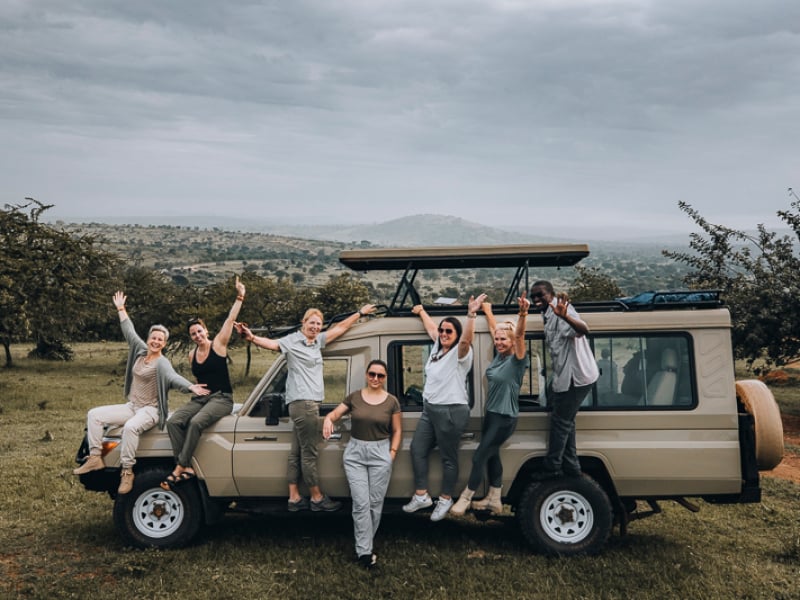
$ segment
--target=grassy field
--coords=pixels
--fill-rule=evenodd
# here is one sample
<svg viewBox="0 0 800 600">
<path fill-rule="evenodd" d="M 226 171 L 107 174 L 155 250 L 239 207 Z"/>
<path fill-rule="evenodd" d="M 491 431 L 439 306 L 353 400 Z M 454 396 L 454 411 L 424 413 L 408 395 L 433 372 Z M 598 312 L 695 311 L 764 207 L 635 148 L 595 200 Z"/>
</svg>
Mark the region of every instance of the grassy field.
<svg viewBox="0 0 800 600">
<path fill-rule="evenodd" d="M 23 348 L 15 348 L 16 368 L 0 370 L 0 575 L 0 598 L 83 598 L 95 596 L 176 599 L 191 596 L 196 599 L 291 598 L 629 598 L 800 598 L 800 486 L 782 480 L 764 479 L 764 500 L 756 505 L 715 506 L 702 503 L 698 515 L 666 501 L 663 515 L 632 523 L 627 537 L 613 536 L 601 556 L 554 560 L 529 553 L 511 519 L 479 523 L 471 518 L 449 519 L 432 528 L 424 516 L 387 515 L 377 539 L 380 568 L 369 573 L 352 564 L 352 525 L 349 515 L 293 515 L 256 518 L 233 514 L 205 532 L 193 547 L 171 551 L 140 551 L 123 547 L 111 521 L 112 501 L 104 494 L 86 492 L 71 474 L 88 407 L 121 401 L 124 346 L 116 344 L 76 345 L 76 361 L 65 365 L 26 360 Z M 273 357 L 265 351 L 255 355 L 251 381 L 243 381 L 244 354 L 234 351 L 233 373 L 239 402 Z M 782 409 L 798 413 L 798 389 L 780 388 Z"/>
</svg>

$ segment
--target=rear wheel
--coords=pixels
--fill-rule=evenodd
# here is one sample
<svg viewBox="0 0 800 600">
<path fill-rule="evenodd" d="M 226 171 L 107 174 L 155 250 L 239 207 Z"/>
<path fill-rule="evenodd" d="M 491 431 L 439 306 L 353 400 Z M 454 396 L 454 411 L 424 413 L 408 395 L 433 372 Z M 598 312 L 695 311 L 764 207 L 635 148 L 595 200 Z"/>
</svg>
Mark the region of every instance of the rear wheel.
<svg viewBox="0 0 800 600">
<path fill-rule="evenodd" d="M 742 380 L 736 382 L 736 393 L 748 413 L 753 416 L 756 451 L 756 460 L 759 470 L 770 470 L 774 468 L 782 461 L 784 449 L 783 431 L 780 411 L 769 388 L 762 382 L 758 380 Z"/>
<path fill-rule="evenodd" d="M 114 523 L 126 544 L 141 548 L 148 547 L 169 548 L 185 546 L 197 533 L 202 523 L 202 513 L 201 502 L 196 483 L 192 481 L 181 484 L 168 491 L 159 486 L 169 471 L 155 470 L 146 470 L 136 475 L 131 493 L 116 496 L 113 513 Z"/>
<path fill-rule="evenodd" d="M 530 483 L 523 494 L 516 512 L 520 527 L 525 538 L 537 551 L 550 555 L 560 555 L 595 554 L 602 549 L 610 533 L 613 521 L 611 504 L 605 491 L 591 478 L 583 476 Z"/>
</svg>

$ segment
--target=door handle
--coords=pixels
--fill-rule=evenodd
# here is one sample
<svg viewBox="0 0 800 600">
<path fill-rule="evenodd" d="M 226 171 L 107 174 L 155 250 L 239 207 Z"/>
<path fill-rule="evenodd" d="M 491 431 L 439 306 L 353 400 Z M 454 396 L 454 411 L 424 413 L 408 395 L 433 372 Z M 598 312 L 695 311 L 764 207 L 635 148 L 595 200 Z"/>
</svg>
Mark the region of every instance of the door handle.
<svg viewBox="0 0 800 600">
<path fill-rule="evenodd" d="M 470 439 L 470 440 L 475 438 L 475 433 L 473 432 L 466 432 L 468 433 L 464 433 L 461 435 L 461 439 Z"/>
<path fill-rule="evenodd" d="M 257 436 L 253 437 L 245 438 L 244 441 L 277 441 L 277 436 Z"/>
<path fill-rule="evenodd" d="M 333 432 L 328 439 L 328 441 L 333 440 L 341 440 L 342 436 L 342 434 L 337 432 Z"/>
</svg>

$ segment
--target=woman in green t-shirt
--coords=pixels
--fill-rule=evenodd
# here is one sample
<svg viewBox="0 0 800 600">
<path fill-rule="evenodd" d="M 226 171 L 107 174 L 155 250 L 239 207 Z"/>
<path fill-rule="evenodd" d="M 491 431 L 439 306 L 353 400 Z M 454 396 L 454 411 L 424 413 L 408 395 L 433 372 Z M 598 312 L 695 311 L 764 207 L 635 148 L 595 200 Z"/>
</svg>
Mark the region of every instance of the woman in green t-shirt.
<svg viewBox="0 0 800 600">
<path fill-rule="evenodd" d="M 524 293 L 518 298 L 519 312 L 516 324 L 509 321 L 497 325 L 489 303 L 482 304 L 493 339 L 496 352 L 493 360 L 486 371 L 488 390 L 485 414 L 480 443 L 472 458 L 473 465 L 467 485 L 451 510 L 454 515 L 463 515 L 471 506 L 473 510 L 489 510 L 495 514 L 502 512 L 501 490 L 503 469 L 499 454 L 500 447 L 514 432 L 519 412 L 519 393 L 527 365 L 525 340 L 526 318 L 530 304 Z M 483 480 L 487 467 L 490 487 L 485 499 L 473 503 L 471 499 Z"/>
</svg>

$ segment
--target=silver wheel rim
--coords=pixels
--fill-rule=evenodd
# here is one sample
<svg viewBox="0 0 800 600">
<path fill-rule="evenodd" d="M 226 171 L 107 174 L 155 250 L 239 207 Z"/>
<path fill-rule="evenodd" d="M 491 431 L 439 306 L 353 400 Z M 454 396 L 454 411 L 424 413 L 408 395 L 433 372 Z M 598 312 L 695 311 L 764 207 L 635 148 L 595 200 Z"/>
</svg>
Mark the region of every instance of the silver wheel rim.
<svg viewBox="0 0 800 600">
<path fill-rule="evenodd" d="M 545 534 L 551 539 L 560 543 L 569 544 L 579 543 L 588 537 L 593 528 L 594 516 L 592 507 L 585 497 L 574 491 L 565 490 L 549 495 L 543 503 L 540 512 L 540 523 Z"/>
<path fill-rule="evenodd" d="M 140 495 L 135 502 L 132 510 L 133 524 L 139 532 L 151 538 L 165 538 L 175 533 L 183 522 L 185 515 L 184 505 L 180 497 L 172 491 L 166 491 L 158 487 L 148 490 Z"/>
</svg>

